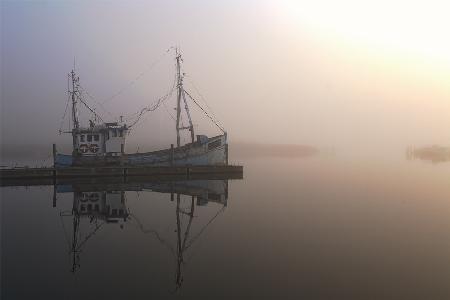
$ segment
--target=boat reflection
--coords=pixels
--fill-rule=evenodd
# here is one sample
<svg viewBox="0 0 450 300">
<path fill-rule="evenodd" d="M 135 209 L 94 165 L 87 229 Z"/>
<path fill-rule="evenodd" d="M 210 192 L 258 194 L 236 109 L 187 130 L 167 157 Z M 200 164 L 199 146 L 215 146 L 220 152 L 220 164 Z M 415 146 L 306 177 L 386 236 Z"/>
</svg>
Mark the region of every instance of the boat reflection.
<svg viewBox="0 0 450 300">
<path fill-rule="evenodd" d="M 96 182 L 84 183 L 70 183 L 55 185 L 54 192 L 53 206 L 55 207 L 60 195 L 66 193 L 73 193 L 73 202 L 72 209 L 60 212 L 63 228 L 68 239 L 72 266 L 70 271 L 74 273 L 81 267 L 81 254 L 84 246 L 103 228 L 109 226 L 118 226 L 123 229 L 127 224 L 131 224 L 139 229 L 143 234 L 151 234 L 172 253 L 176 264 L 175 289 L 179 289 L 183 282 L 183 270 L 185 263 L 185 255 L 188 250 L 209 226 L 227 207 L 228 193 L 228 179 L 219 179 L 207 180 L 164 181 L 114 183 L 100 183 Z M 176 203 L 174 223 L 176 225 L 175 236 L 176 244 L 172 244 L 157 231 L 146 228 L 136 215 L 127 206 L 127 191 L 144 192 L 153 192 L 167 194 L 167 199 Z M 190 232 L 195 218 L 196 207 L 206 205 L 213 202 L 216 213 L 204 223 L 197 232 Z M 82 222 L 88 225 L 88 232 L 83 232 L 86 226 L 79 226 Z M 71 222 L 72 226 L 63 225 Z"/>
</svg>

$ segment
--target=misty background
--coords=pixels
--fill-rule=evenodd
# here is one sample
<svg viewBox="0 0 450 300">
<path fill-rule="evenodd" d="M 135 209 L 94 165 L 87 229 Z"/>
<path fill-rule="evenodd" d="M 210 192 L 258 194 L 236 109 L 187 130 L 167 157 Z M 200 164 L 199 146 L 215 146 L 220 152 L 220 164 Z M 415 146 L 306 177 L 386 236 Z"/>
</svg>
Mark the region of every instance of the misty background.
<svg viewBox="0 0 450 300">
<path fill-rule="evenodd" d="M 70 150 L 70 134 L 59 135 L 59 129 L 69 130 L 70 110 L 62 123 L 67 100 L 67 76 L 74 64 L 82 85 L 92 98 L 85 98 L 106 121 L 117 121 L 121 115 L 126 117 L 153 103 L 170 89 L 174 76 L 174 53 L 165 51 L 172 46 L 180 46 L 184 58 L 185 86 L 192 95 L 206 104 L 227 131 L 231 144 L 298 144 L 363 153 L 369 151 L 387 151 L 402 152 L 407 145 L 450 144 L 450 44 L 444 34 L 450 26 L 440 1 L 433 3 L 396 1 L 402 5 L 391 5 L 382 0 L 374 10 L 369 2 L 343 1 L 338 5 L 328 1 L 321 1 L 315 6 L 305 1 L 284 0 L 280 1 L 193 1 L 1 1 L 1 143 L 3 151 L 29 151 L 31 147 L 50 149 L 53 142 L 65 150 Z M 174 97 L 154 112 L 149 112 L 132 131 L 127 142 L 127 152 L 142 151 L 165 148 L 175 141 L 175 123 L 173 119 L 175 103 Z M 191 103 L 196 133 L 218 134 L 217 128 Z"/>
</svg>

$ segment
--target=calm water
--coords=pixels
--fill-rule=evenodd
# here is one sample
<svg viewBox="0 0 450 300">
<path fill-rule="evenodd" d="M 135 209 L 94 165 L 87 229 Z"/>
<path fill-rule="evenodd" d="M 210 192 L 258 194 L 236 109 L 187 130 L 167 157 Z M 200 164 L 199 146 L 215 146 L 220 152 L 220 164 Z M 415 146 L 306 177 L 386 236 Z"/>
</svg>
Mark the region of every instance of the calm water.
<svg viewBox="0 0 450 300">
<path fill-rule="evenodd" d="M 190 298 L 201 299 L 227 298 L 266 299 L 450 299 L 450 163 L 434 164 L 400 159 L 348 160 L 341 158 L 316 157 L 305 159 L 263 158 L 243 160 L 245 179 L 162 183 L 148 182 L 129 186 L 73 185 L 57 186 L 55 201 L 53 186 L 1 188 L 1 299 L 144 299 Z"/>
</svg>

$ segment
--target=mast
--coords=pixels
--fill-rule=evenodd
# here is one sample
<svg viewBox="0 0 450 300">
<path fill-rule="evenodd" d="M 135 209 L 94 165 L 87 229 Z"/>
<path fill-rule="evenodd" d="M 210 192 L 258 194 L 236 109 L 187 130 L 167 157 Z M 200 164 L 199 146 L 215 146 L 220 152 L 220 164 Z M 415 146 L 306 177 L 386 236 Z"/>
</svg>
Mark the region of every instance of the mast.
<svg viewBox="0 0 450 300">
<path fill-rule="evenodd" d="M 183 88 L 182 94 L 185 105 L 185 109 L 189 120 L 189 127 L 184 129 L 189 129 L 189 130 L 191 133 L 191 141 L 193 144 L 195 139 L 194 136 L 194 132 L 192 120 L 190 114 L 189 108 L 187 103 L 184 89 Z"/>
<path fill-rule="evenodd" d="M 177 73 L 177 117 L 176 122 L 177 142 L 177 147 L 180 147 L 180 126 L 179 128 L 181 109 L 180 105 L 181 100 L 182 88 L 182 80 L 181 73 L 180 69 L 181 69 L 180 63 L 181 59 L 181 54 L 179 54 L 178 49 L 178 48 L 175 49 L 176 53 Z"/>
<path fill-rule="evenodd" d="M 76 86 L 78 80 L 75 73 L 73 69 L 69 75 L 71 77 L 72 85 L 72 91 L 70 91 L 70 84 L 69 87 L 69 91 L 68 91 L 71 96 L 72 102 L 72 121 L 73 125 L 72 132 L 73 147 L 72 154 L 76 153 L 77 144 L 76 141 L 76 132 L 78 131 L 79 127 L 78 115 L 77 108 L 76 103 L 77 105 Z"/>
<path fill-rule="evenodd" d="M 79 131 L 80 125 L 78 117 L 78 112 L 77 105 L 78 101 L 84 105 L 94 116 L 95 121 L 99 120 L 103 123 L 103 119 L 95 112 L 95 109 L 91 108 L 83 99 L 80 90 L 80 80 L 78 76 L 77 77 L 73 68 L 68 77 L 68 92 L 70 97 L 72 101 L 72 125 L 73 147 L 73 154 L 76 153 L 77 148 L 76 135 Z M 91 120 L 90 120 L 91 124 L 96 124 Z M 71 79 L 71 85 L 69 81 L 70 81 Z"/>
<path fill-rule="evenodd" d="M 193 125 L 189 110 L 186 99 L 185 92 L 183 86 L 183 77 L 181 71 L 181 65 L 182 59 L 181 54 L 177 47 L 175 50 L 176 54 L 177 74 L 177 109 L 176 129 L 177 135 L 177 147 L 180 147 L 180 130 L 184 129 L 188 129 L 191 133 L 191 141 L 193 144 L 195 135 L 194 132 Z M 189 120 L 189 127 L 180 127 L 181 107 L 181 99 L 182 97 L 185 105 L 185 109 Z"/>
<path fill-rule="evenodd" d="M 70 74 L 72 82 L 72 91 L 69 90 L 70 95 L 71 93 L 72 105 L 72 115 L 73 129 L 79 129 L 79 125 L 77 108 L 76 106 L 77 102 L 76 91 L 76 86 L 79 79 L 77 78 L 75 73 L 73 69 Z"/>
</svg>

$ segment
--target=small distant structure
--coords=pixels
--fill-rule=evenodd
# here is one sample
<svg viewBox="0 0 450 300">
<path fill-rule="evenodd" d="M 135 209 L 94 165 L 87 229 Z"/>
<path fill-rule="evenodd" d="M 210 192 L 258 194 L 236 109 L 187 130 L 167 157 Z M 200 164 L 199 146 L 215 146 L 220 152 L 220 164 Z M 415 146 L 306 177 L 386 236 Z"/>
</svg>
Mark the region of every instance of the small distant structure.
<svg viewBox="0 0 450 300">
<path fill-rule="evenodd" d="M 406 151 L 406 155 L 407 159 L 411 160 L 418 159 L 428 161 L 435 163 L 450 161 L 450 147 L 446 147 L 437 145 L 422 147 L 416 148 L 412 146 L 407 147 Z"/>
</svg>

